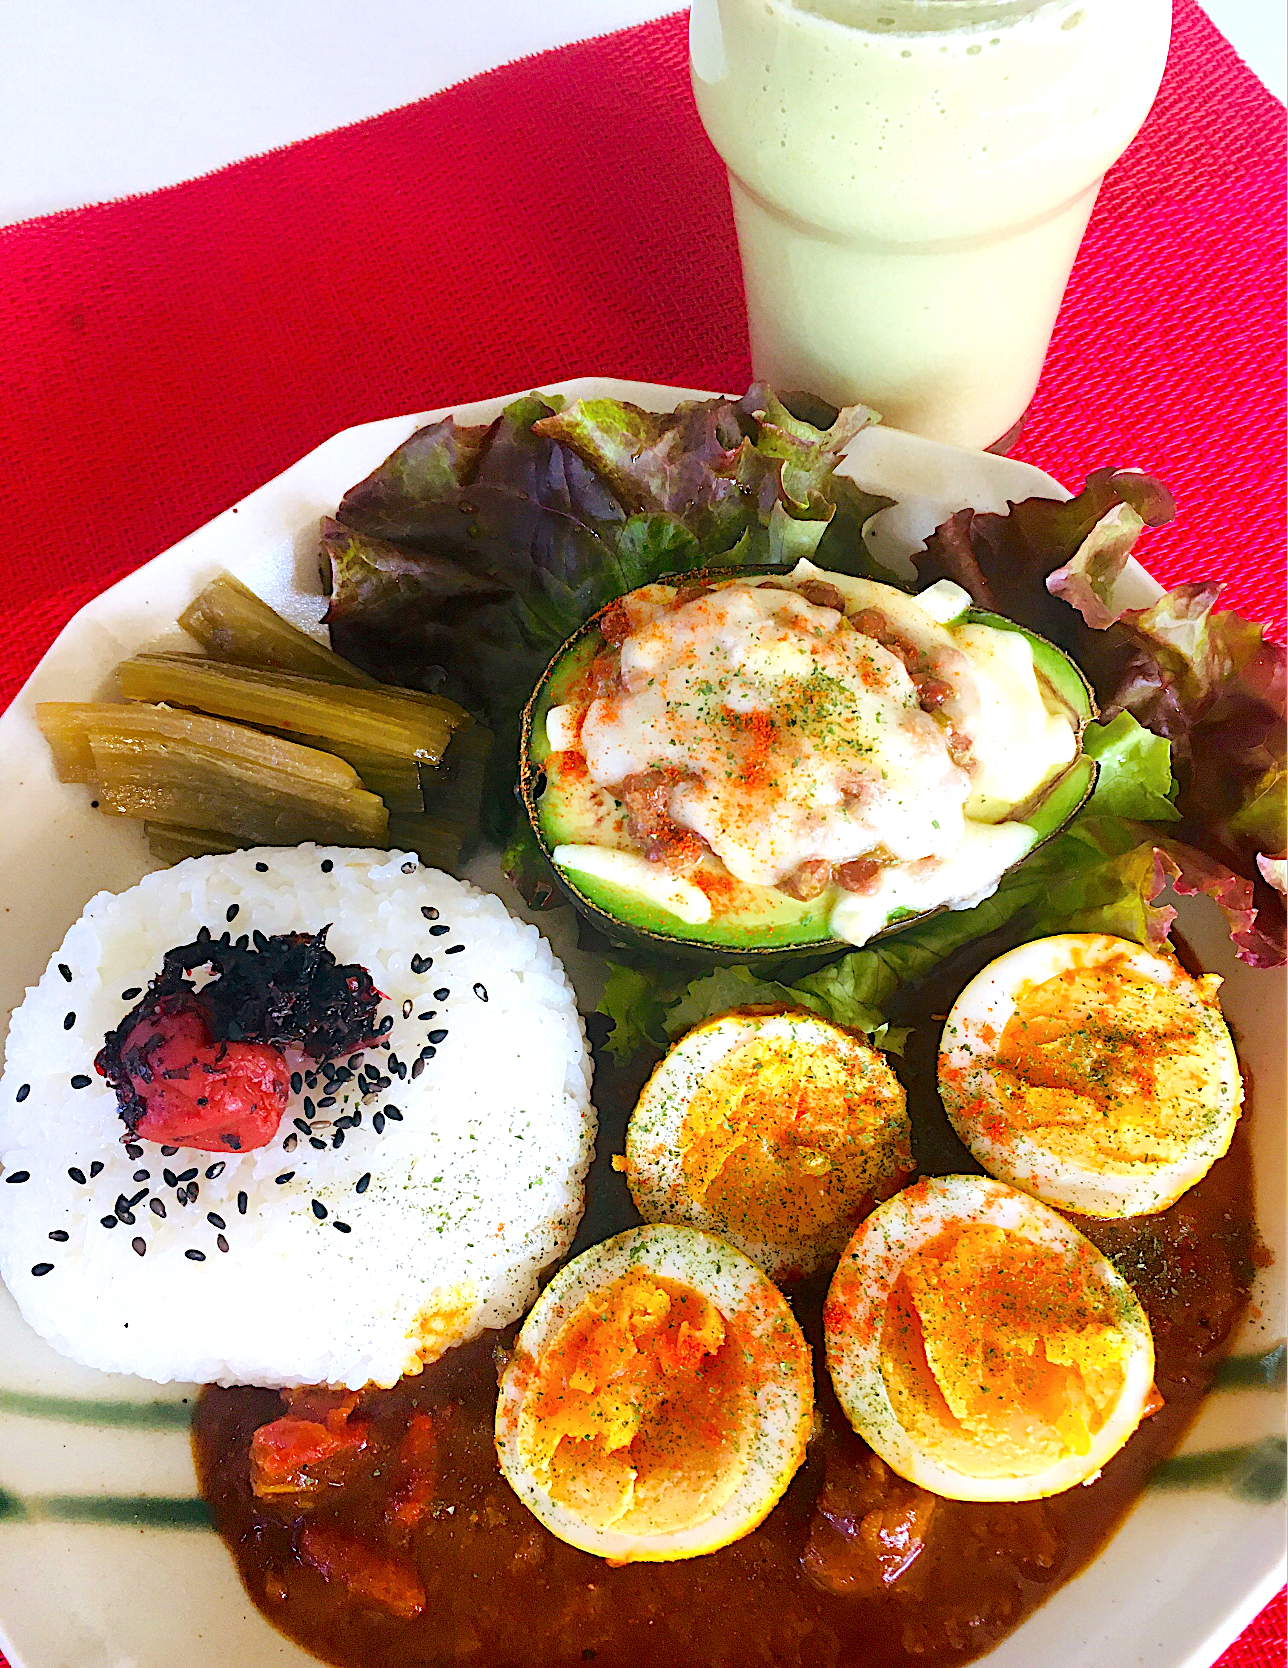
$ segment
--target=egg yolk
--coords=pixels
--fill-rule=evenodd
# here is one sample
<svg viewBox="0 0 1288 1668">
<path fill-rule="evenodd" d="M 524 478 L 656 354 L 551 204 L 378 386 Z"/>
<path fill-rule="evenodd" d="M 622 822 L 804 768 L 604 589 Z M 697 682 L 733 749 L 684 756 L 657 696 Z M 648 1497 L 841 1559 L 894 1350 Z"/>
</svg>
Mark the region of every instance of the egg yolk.
<svg viewBox="0 0 1288 1668">
<path fill-rule="evenodd" d="M 1114 1302 L 1082 1255 L 1046 1247 L 1022 1234 L 978 1223 L 948 1229 L 907 1258 L 888 1302 L 881 1335 L 881 1370 L 897 1418 L 923 1451 L 961 1473 L 978 1477 L 1034 1475 L 1073 1454 L 1085 1454 L 1121 1396 L 1130 1344 L 1114 1312 Z"/>
<path fill-rule="evenodd" d="M 1015 992 L 1015 1008 L 1000 1037 L 990 1074 L 1007 1119 L 1058 1157 L 1104 1170 L 1117 1166 L 1175 1163 L 1214 1120 L 1227 1116 L 1237 1085 L 1231 1082 L 1228 1048 L 1223 1051 L 1224 1023 L 1214 996 L 1221 981 L 1213 976 L 1165 985 L 1131 969 L 1125 961 L 1095 966 L 1073 966 L 1040 983 L 1025 983 Z M 989 1130 L 994 1139 L 1005 1139 L 1005 1127 Z"/>
<path fill-rule="evenodd" d="M 719 1310 L 703 1294 L 674 1280 L 636 1270 L 615 1280 L 581 1303 L 542 1358 L 524 1414 L 521 1446 L 530 1465 L 554 1499 L 592 1526 L 646 1534 L 685 1528 L 712 1516 L 734 1492 L 746 1468 L 755 1406 L 751 1357 Z"/>
<path fill-rule="evenodd" d="M 769 1245 L 790 1246 L 834 1240 L 839 1247 L 878 1200 L 891 1192 L 911 1166 L 904 1091 L 888 1067 L 867 1048 L 811 1039 L 809 1048 L 790 1036 L 761 1034 L 731 1050 L 705 1077 L 692 1097 L 680 1133 L 682 1171 L 689 1194 L 719 1228 Z"/>
</svg>

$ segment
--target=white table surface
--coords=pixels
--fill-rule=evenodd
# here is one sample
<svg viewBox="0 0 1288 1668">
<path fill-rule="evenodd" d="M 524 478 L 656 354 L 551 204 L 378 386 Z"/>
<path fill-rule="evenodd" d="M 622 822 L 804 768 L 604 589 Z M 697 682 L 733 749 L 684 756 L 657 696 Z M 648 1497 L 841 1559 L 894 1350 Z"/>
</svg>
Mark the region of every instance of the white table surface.
<svg viewBox="0 0 1288 1668">
<path fill-rule="evenodd" d="M 0 224 L 154 189 L 411 102 L 498 64 L 566 42 L 651 19 L 677 9 L 676 0 L 0 0 Z M 1285 97 L 1285 0 L 1202 0 L 1209 13 L 1277 97 Z"/>
</svg>

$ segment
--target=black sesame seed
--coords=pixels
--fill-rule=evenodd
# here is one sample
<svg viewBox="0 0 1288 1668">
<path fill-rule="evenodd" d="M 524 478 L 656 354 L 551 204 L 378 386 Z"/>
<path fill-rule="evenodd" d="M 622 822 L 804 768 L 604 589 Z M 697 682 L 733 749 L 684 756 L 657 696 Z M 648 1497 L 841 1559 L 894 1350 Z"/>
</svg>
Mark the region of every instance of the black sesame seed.
<svg viewBox="0 0 1288 1668">
<path fill-rule="evenodd" d="M 233 922 L 239 913 L 239 905 L 235 904 L 231 904 L 226 911 L 225 919 L 229 923 Z"/>
<path fill-rule="evenodd" d="M 49 1262 L 43 1262 L 32 1265 L 31 1272 L 34 1277 L 42 1277 L 52 1271 L 54 1265 Z"/>
<path fill-rule="evenodd" d="M 283 1142 L 283 1152 L 288 1153 L 293 1152 L 297 1146 L 299 1137 L 296 1133 L 292 1132 L 286 1136 Z"/>
<path fill-rule="evenodd" d="M 436 1017 L 437 1010 L 427 1010 L 416 1015 L 419 1021 L 425 1021 L 430 1020 Z"/>
<path fill-rule="evenodd" d="M 422 1064 L 426 1061 L 435 1057 L 437 1052 L 435 1045 L 428 1043 L 421 1049 L 420 1058 L 417 1064 Z"/>
<path fill-rule="evenodd" d="M 179 1173 L 178 1180 L 181 1182 L 187 1182 L 193 1180 L 198 1174 L 198 1170 L 195 1166 Z"/>
<path fill-rule="evenodd" d="M 391 1104 L 386 1104 L 383 1108 L 384 1115 L 388 1118 L 394 1121 L 401 1122 L 403 1118 L 402 1112 L 395 1106 Z"/>
<path fill-rule="evenodd" d="M 320 867 L 322 873 L 328 874 L 332 872 L 334 867 L 333 860 L 326 859 L 321 862 Z"/>
<path fill-rule="evenodd" d="M 415 861 L 411 861 L 404 863 L 401 867 L 401 872 L 405 874 L 411 874 L 415 872 L 417 865 Z"/>
<path fill-rule="evenodd" d="M 439 911 L 435 908 L 428 906 L 421 906 L 421 912 L 424 918 L 433 921 L 438 919 Z"/>
<path fill-rule="evenodd" d="M 332 1083 L 336 1076 L 336 1069 L 334 1065 L 329 1062 L 323 1062 L 319 1069 L 329 1085 Z"/>
<path fill-rule="evenodd" d="M 178 1187 L 178 1178 L 174 1172 L 168 1168 L 163 1168 L 162 1174 L 163 1179 L 167 1186 L 174 1187 Z"/>
<path fill-rule="evenodd" d="M 327 1144 L 324 1140 L 316 1137 L 310 1137 L 309 1143 L 312 1148 L 319 1151 L 326 1150 Z"/>
<path fill-rule="evenodd" d="M 333 1081 L 334 1086 L 342 1085 L 352 1080 L 355 1074 L 347 1067 L 337 1069 Z"/>
<path fill-rule="evenodd" d="M 314 1198 L 311 1202 L 312 1212 L 319 1221 L 324 1220 L 328 1214 L 328 1208 L 318 1200 Z"/>
<path fill-rule="evenodd" d="M 291 1074 L 290 1083 L 290 1088 L 292 1093 L 297 1094 L 301 1092 L 303 1082 L 302 1075 L 298 1072 Z"/>
<path fill-rule="evenodd" d="M 348 1120 L 349 1125 L 356 1128 L 361 1124 L 362 1118 L 362 1112 L 360 1108 L 354 1111 L 349 1115 Z"/>
<path fill-rule="evenodd" d="M 473 992 L 479 1000 L 485 1003 L 489 1000 L 487 989 L 482 983 L 476 982 L 473 986 Z"/>
<path fill-rule="evenodd" d="M 345 1138 L 345 1133 L 344 1129 L 337 1129 L 334 1134 L 332 1141 L 332 1146 L 333 1150 L 338 1149 L 343 1145 Z"/>
<path fill-rule="evenodd" d="M 75 1024 L 76 1020 L 76 1015 L 74 1011 L 70 1011 L 64 1016 L 63 1026 L 64 1030 L 71 1030 Z"/>
<path fill-rule="evenodd" d="M 128 1157 L 133 1160 L 141 1159 L 143 1152 L 143 1148 L 136 1143 L 126 1143 L 125 1150 Z"/>
<path fill-rule="evenodd" d="M 269 870 L 269 865 L 263 862 L 257 861 L 255 865 L 256 872 L 267 873 Z"/>
<path fill-rule="evenodd" d="M 114 1207 L 118 1217 L 131 1208 L 130 1202 L 124 1194 L 120 1192 L 117 1196 Z"/>
<path fill-rule="evenodd" d="M 301 1133 L 307 1136 L 310 1132 L 310 1125 L 302 1119 L 293 1119 L 293 1126 Z"/>
<path fill-rule="evenodd" d="M 402 1016 L 406 1018 L 410 1017 L 414 1005 L 411 999 L 406 999 L 402 1006 Z"/>
<path fill-rule="evenodd" d="M 442 1043 L 447 1038 L 448 1032 L 445 1028 L 438 1028 L 427 1032 L 427 1039 L 428 1043 L 435 1045 Z"/>
<path fill-rule="evenodd" d="M 352 1231 L 350 1225 L 344 1222 L 335 1219 L 331 1225 L 338 1231 L 347 1234 Z"/>
<path fill-rule="evenodd" d="M 254 929 L 251 936 L 252 941 L 257 951 L 264 951 L 268 946 L 269 941 L 267 936 L 258 929 Z"/>
<path fill-rule="evenodd" d="M 358 1181 L 355 1186 L 355 1191 L 360 1194 L 365 1193 L 371 1181 L 371 1175 L 368 1171 Z"/>
<path fill-rule="evenodd" d="M 147 1246 L 146 1240 L 141 1236 L 135 1236 L 131 1242 L 133 1250 L 141 1257 L 146 1254 Z"/>
<path fill-rule="evenodd" d="M 236 1200 L 238 1212 L 243 1215 L 246 1215 L 248 1204 L 248 1194 L 244 1191 L 239 1191 Z"/>
<path fill-rule="evenodd" d="M 347 1064 L 349 1068 L 356 1069 L 362 1060 L 362 1053 L 358 1052 L 351 1055 L 348 1059 Z"/>
<path fill-rule="evenodd" d="M 4 1178 L 7 1183 L 12 1184 L 19 1184 L 24 1183 L 30 1179 L 30 1172 L 26 1170 L 19 1170 L 10 1173 Z"/>
<path fill-rule="evenodd" d="M 445 954 L 451 954 L 462 953 L 466 947 L 462 944 L 457 944 L 446 948 Z"/>
<path fill-rule="evenodd" d="M 130 987 L 121 993 L 121 999 L 125 1001 L 132 1001 L 140 995 L 142 987 Z"/>
<path fill-rule="evenodd" d="M 225 1235 L 221 1233 L 216 1236 L 216 1243 L 217 1247 L 220 1252 L 227 1253 L 229 1249 L 229 1245 Z"/>
<path fill-rule="evenodd" d="M 123 1211 L 118 1210 L 117 1214 L 117 1218 L 121 1223 L 131 1226 L 135 1225 L 135 1218 L 132 1212 L 127 1209 Z"/>
<path fill-rule="evenodd" d="M 73 976 L 69 967 L 64 963 L 58 963 L 58 970 L 64 979 L 68 982 L 72 982 Z"/>
<path fill-rule="evenodd" d="M 451 931 L 449 926 L 445 924 L 438 924 L 430 927 L 429 932 L 430 936 L 439 937 L 444 935 Z"/>
<path fill-rule="evenodd" d="M 91 1179 L 95 1178 L 104 1168 L 103 1161 L 95 1161 L 90 1164 L 89 1174 Z"/>
<path fill-rule="evenodd" d="M 318 1100 L 318 1108 L 330 1108 L 336 1104 L 336 1097 L 333 1095 L 325 1095 Z"/>
<path fill-rule="evenodd" d="M 177 1146 L 169 1145 L 162 1145 L 160 1149 L 163 1156 L 172 1156 L 176 1155 L 179 1149 Z"/>
<path fill-rule="evenodd" d="M 164 1202 L 158 1198 L 152 1198 L 149 1202 L 149 1209 L 158 1217 L 162 1219 L 166 1218 L 166 1208 Z"/>
<path fill-rule="evenodd" d="M 413 1064 L 411 1068 L 411 1076 L 412 1080 L 417 1079 L 424 1071 L 426 1062 L 423 1057 L 417 1059 Z"/>
<path fill-rule="evenodd" d="M 226 1227 L 226 1223 L 223 1217 L 212 1211 L 207 1213 L 207 1221 L 212 1225 L 221 1230 Z"/>
<path fill-rule="evenodd" d="M 15 1100 L 20 1103 L 26 1100 L 30 1093 L 30 1083 L 24 1083 L 16 1090 Z"/>
<path fill-rule="evenodd" d="M 194 1248 L 191 1248 L 185 1251 L 185 1257 L 189 1260 L 196 1262 L 204 1262 L 205 1256 L 203 1252 Z"/>
<path fill-rule="evenodd" d="M 305 1074 L 304 1081 L 305 1085 L 312 1090 L 317 1088 L 318 1084 L 317 1074 L 314 1072 L 309 1072 Z"/>
<path fill-rule="evenodd" d="M 67 1242 L 69 1238 L 68 1232 L 64 1230 L 53 1230 L 48 1234 L 48 1238 L 52 1241 L 63 1243 Z"/>
<path fill-rule="evenodd" d="M 135 1181 L 146 1181 L 150 1180 L 150 1172 L 144 1168 L 133 1172 L 132 1179 Z"/>
<path fill-rule="evenodd" d="M 385 1119 L 382 1113 L 376 1112 L 373 1116 L 373 1127 L 377 1134 L 382 1134 L 385 1126 Z"/>
<path fill-rule="evenodd" d="M 235 947 L 240 950 L 244 950 L 248 948 L 250 940 L 248 935 L 244 934 L 239 936 L 235 943 Z"/>
<path fill-rule="evenodd" d="M 85 1074 L 76 1074 L 71 1077 L 70 1082 L 70 1086 L 74 1089 L 79 1090 L 89 1087 L 92 1081 L 91 1077 Z"/>
<path fill-rule="evenodd" d="M 276 1184 L 280 1185 L 289 1182 L 294 1176 L 295 1172 L 293 1170 L 281 1173 L 274 1178 Z"/>
<path fill-rule="evenodd" d="M 433 992 L 435 1000 L 444 1001 L 448 999 L 450 995 L 450 990 L 446 987 L 441 987 Z"/>
<path fill-rule="evenodd" d="M 432 966 L 432 957 L 422 956 L 418 954 L 414 954 L 411 959 L 410 966 L 413 973 L 419 975 Z"/>
<path fill-rule="evenodd" d="M 225 1161 L 221 1160 L 207 1167 L 205 1174 L 206 1179 L 210 1180 L 217 1179 L 224 1171 L 226 1167 Z"/>
<path fill-rule="evenodd" d="M 316 1110 L 316 1106 L 311 1097 L 305 1096 L 303 1100 L 303 1107 L 305 1114 L 309 1117 L 315 1116 Z"/>
<path fill-rule="evenodd" d="M 197 942 L 204 942 L 210 940 L 211 936 L 210 930 L 207 926 L 203 925 L 198 929 L 197 938 Z"/>
<path fill-rule="evenodd" d="M 80 1185 L 85 1185 L 86 1181 L 86 1177 L 84 1172 L 78 1167 L 74 1166 L 69 1168 L 67 1173 L 72 1180 Z"/>
<path fill-rule="evenodd" d="M 133 1209 L 146 1197 L 150 1190 L 145 1186 L 137 1191 L 128 1201 L 129 1208 Z"/>
<path fill-rule="evenodd" d="M 109 1229 L 114 1228 L 117 1224 L 117 1218 L 113 1215 L 108 1214 L 100 1219 L 101 1225 L 105 1228 Z"/>
</svg>

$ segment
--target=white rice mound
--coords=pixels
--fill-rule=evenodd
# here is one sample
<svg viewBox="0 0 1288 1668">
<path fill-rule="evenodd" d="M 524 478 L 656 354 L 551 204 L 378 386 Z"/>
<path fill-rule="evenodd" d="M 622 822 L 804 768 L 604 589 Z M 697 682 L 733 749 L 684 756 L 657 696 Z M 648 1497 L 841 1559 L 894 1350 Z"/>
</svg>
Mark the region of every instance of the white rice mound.
<svg viewBox="0 0 1288 1668">
<path fill-rule="evenodd" d="M 60 1351 L 84 1364 L 165 1382 L 388 1385 L 457 1344 L 516 1320 L 535 1298 L 539 1272 L 569 1249 L 581 1214 L 595 1131 L 585 1035 L 568 979 L 539 931 L 512 918 L 497 898 L 397 853 L 306 845 L 189 859 L 119 895 L 97 894 L 12 1018 L 0 1088 L 0 1271 L 30 1325 Z M 121 994 L 158 974 L 165 951 L 199 934 L 312 932 L 330 923 L 328 946 L 340 962 L 366 966 L 393 1020 L 387 1047 L 367 1050 L 391 1085 L 367 1096 L 349 1081 L 330 1108 L 318 1108 L 326 1083 L 294 1095 L 269 1145 L 240 1155 L 182 1149 L 169 1158 L 151 1141 L 134 1160 L 127 1154 L 115 1096 L 93 1069 L 96 1052 L 134 1003 Z M 389 1069 L 391 1055 L 410 1069 L 433 1029 L 447 1032 L 416 1079 Z M 310 1095 L 318 1150 L 296 1127 Z M 403 1114 L 376 1133 L 375 1114 L 388 1104 Z M 358 1111 L 362 1119 L 336 1137 L 334 1119 Z M 123 1194 L 133 1223 L 113 1215 Z M 289 1054 L 291 1070 L 314 1066 Z"/>
</svg>

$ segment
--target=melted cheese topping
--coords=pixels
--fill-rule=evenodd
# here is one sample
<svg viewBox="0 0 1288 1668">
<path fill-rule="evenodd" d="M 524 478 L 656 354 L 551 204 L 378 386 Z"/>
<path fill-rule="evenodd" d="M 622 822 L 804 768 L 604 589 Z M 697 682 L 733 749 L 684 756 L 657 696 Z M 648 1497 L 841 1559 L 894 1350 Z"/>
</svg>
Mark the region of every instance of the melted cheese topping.
<svg viewBox="0 0 1288 1668">
<path fill-rule="evenodd" d="M 808 864 L 840 866 L 865 857 L 880 867 L 859 892 L 833 887 L 832 932 L 854 943 L 865 943 L 896 911 L 968 906 L 985 898 L 1036 838 L 1024 823 L 1002 820 L 1059 774 L 1077 756 L 1077 731 L 1070 713 L 1039 683 L 1028 639 L 1017 633 L 963 623 L 941 625 L 942 598 L 926 605 L 888 586 L 820 571 L 805 561 L 781 582 L 735 581 L 677 605 L 670 586 L 649 586 L 622 600 L 630 631 L 621 644 L 619 689 L 549 713 L 550 744 L 583 751 L 588 782 L 614 793 L 630 778 L 665 771 L 665 814 L 676 828 L 700 837 L 734 880 L 753 887 L 777 888 Z M 823 582 L 839 593 L 845 609 L 816 605 L 790 586 Z M 884 642 L 858 628 L 869 608 L 884 616 Z M 939 711 L 923 710 L 918 682 L 939 683 Z M 695 920 L 696 901 L 685 892 L 680 918 Z"/>
<path fill-rule="evenodd" d="M 585 1299 L 541 1360 L 538 1380 L 525 1411 L 522 1445 L 526 1459 L 556 1501 L 595 1527 L 650 1534 L 683 1528 L 712 1516 L 733 1494 L 747 1466 L 755 1399 L 746 1354 L 717 1308 L 697 1290 L 652 1272 L 634 1269 Z"/>
<path fill-rule="evenodd" d="M 889 1301 L 882 1330 L 880 1366 L 896 1415 L 922 1451 L 961 1472 L 974 1477 L 1031 1476 L 1074 1454 L 1086 1454 L 1123 1393 L 1130 1341 L 1113 1310 L 1112 1298 L 1079 1257 L 989 1224 L 955 1225 L 906 1259 Z"/>
<path fill-rule="evenodd" d="M 738 583 L 658 614 L 621 644 L 622 694 L 592 701 L 580 732 L 590 776 L 605 786 L 660 767 L 681 772 L 668 807 L 673 821 L 705 839 L 736 879 L 772 887 L 809 858 L 841 863 L 879 846 L 899 860 L 949 854 L 959 842 L 970 777 L 951 760 L 942 728 L 920 707 L 910 675 L 897 655 L 844 623 L 836 610 L 816 607 L 793 592 Z"/>
</svg>

